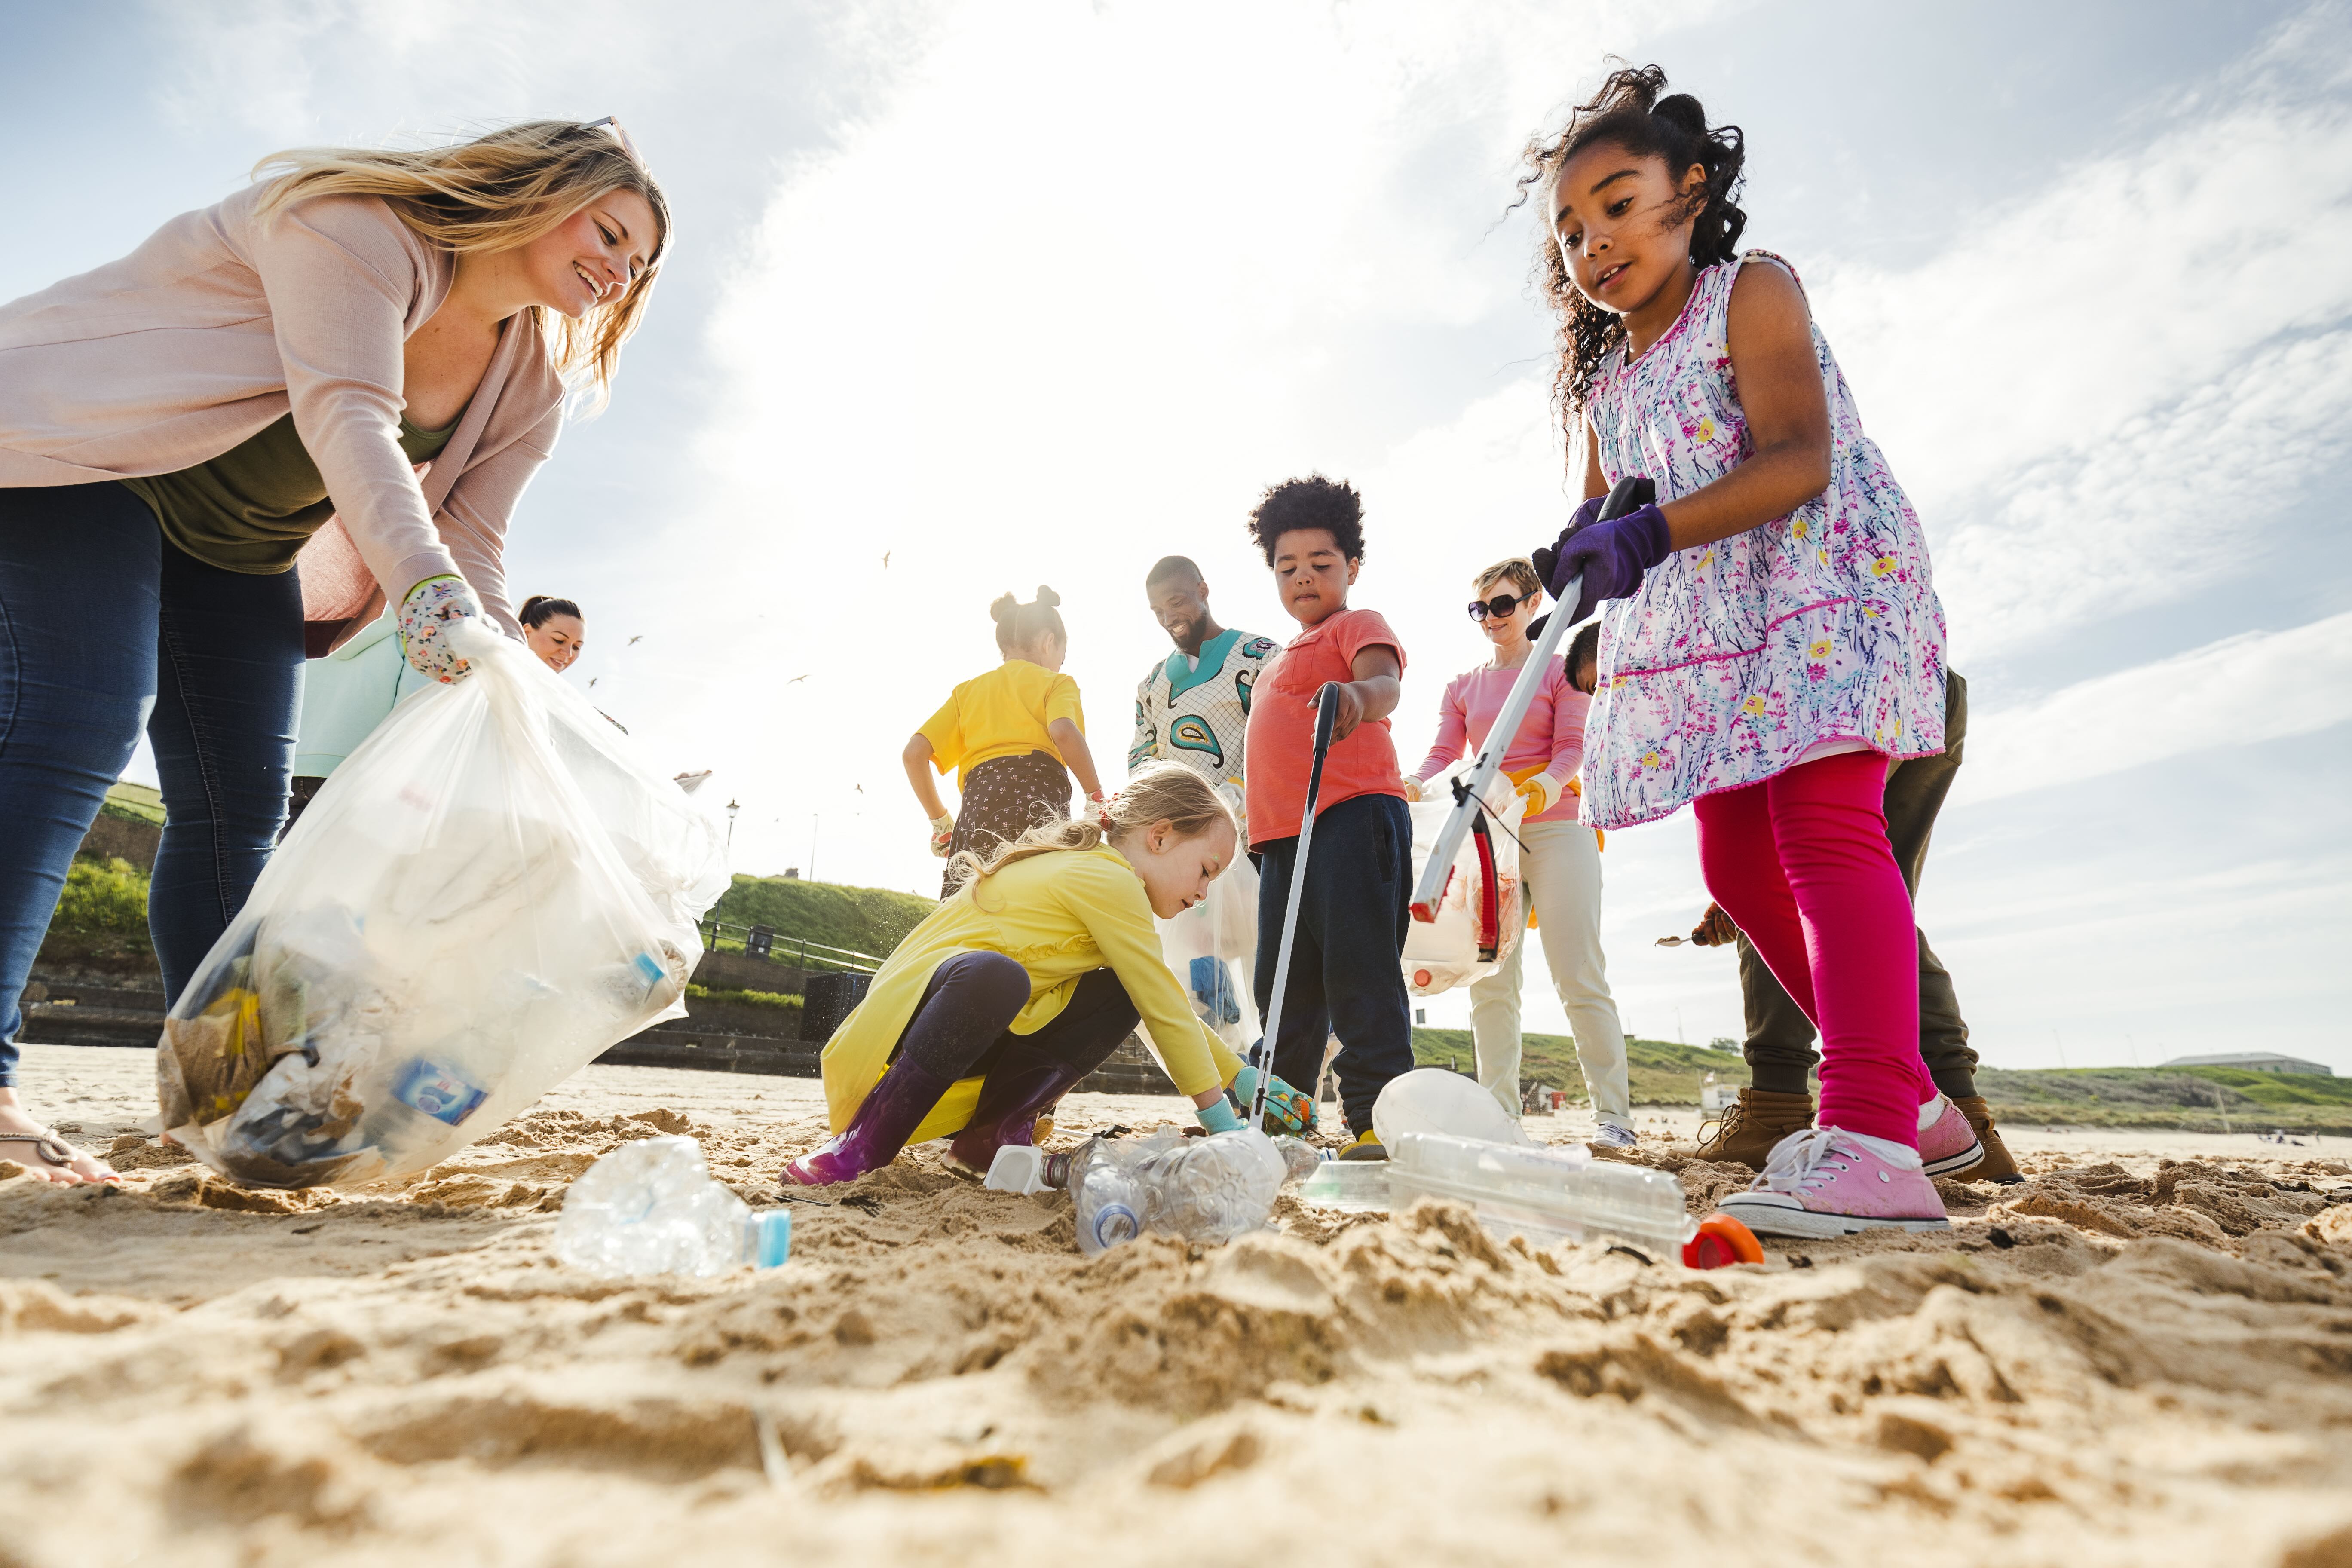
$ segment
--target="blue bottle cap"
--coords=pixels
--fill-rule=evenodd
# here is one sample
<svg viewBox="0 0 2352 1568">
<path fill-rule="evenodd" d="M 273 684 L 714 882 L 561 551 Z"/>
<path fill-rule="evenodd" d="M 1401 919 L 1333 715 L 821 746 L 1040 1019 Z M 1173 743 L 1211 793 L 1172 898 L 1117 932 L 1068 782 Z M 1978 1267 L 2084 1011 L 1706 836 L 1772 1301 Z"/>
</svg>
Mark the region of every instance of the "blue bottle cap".
<svg viewBox="0 0 2352 1568">
<path fill-rule="evenodd" d="M 788 1208 L 759 1212 L 752 1216 L 755 1231 L 755 1267 L 764 1268 L 781 1266 L 787 1260 L 791 1246 L 792 1213 Z"/>
</svg>

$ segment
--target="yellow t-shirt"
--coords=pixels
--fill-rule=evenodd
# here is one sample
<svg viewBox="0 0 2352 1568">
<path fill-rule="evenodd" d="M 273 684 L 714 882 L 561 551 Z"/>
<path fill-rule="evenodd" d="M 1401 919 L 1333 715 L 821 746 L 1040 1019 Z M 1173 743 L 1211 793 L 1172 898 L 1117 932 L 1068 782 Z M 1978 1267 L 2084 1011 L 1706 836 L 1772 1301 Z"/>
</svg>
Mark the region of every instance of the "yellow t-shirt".
<svg viewBox="0 0 2352 1568">
<path fill-rule="evenodd" d="M 958 787 L 961 790 L 974 767 L 986 761 L 1039 752 L 1059 756 L 1046 727 L 1055 719 L 1069 719 L 1084 732 L 1085 726 L 1078 687 L 1073 679 L 1024 659 L 1007 659 L 1000 668 L 956 686 L 948 700 L 919 731 L 932 747 L 934 766 L 942 775 L 951 768 L 958 769 Z"/>
<path fill-rule="evenodd" d="M 1169 969 L 1141 880 L 1114 849 L 1102 847 L 1034 855 L 958 890 L 915 928 L 885 961 L 863 1001 L 826 1043 L 820 1058 L 832 1129 L 843 1131 L 881 1075 L 940 964 L 964 952 L 1003 953 L 1022 964 L 1031 976 L 1031 1000 L 1009 1026 L 1013 1034 L 1032 1034 L 1063 1011 L 1081 977 L 1100 967 L 1113 970 L 1148 1029 L 1164 1068 L 1179 1090 L 1189 1096 L 1233 1080 L 1242 1063 L 1194 1013 L 1184 986 Z M 971 1077 L 954 1084 L 910 1136 L 910 1143 L 949 1135 L 967 1125 L 983 1079 Z"/>
</svg>

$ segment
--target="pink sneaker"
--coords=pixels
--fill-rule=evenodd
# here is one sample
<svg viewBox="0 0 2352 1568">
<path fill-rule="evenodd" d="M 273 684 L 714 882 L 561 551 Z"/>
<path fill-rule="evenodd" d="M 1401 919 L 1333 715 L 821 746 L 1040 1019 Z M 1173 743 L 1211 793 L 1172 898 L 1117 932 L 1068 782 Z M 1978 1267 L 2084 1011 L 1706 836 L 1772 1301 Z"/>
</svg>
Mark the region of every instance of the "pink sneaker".
<svg viewBox="0 0 2352 1568">
<path fill-rule="evenodd" d="M 1983 1162 L 1986 1149 L 1965 1112 L 1940 1091 L 1934 1100 L 1920 1107 L 1916 1145 L 1925 1174 L 1933 1177 L 1964 1171 Z"/>
<path fill-rule="evenodd" d="M 1865 1141 L 1832 1126 L 1794 1131 L 1776 1144 L 1750 1190 L 1727 1198 L 1719 1206 L 1760 1236 L 1829 1238 L 1881 1226 L 1916 1232 L 1949 1229 L 1948 1221 L 1931 1181 L 1918 1165 L 1881 1152 L 1892 1147 L 1878 1140 Z"/>
</svg>

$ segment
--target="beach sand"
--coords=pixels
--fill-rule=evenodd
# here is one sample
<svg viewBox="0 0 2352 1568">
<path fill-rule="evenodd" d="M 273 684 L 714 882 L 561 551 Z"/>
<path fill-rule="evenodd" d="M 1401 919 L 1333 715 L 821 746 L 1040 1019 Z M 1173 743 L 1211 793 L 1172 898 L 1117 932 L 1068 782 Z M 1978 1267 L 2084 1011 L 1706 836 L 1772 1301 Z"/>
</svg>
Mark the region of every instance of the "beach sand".
<svg viewBox="0 0 2352 1568">
<path fill-rule="evenodd" d="M 1945 1186 L 1953 1232 L 1776 1247 L 1763 1266 L 1696 1274 L 1593 1245 L 1540 1250 L 1492 1241 L 1461 1209 L 1428 1205 L 1390 1217 L 1278 1206 L 1281 1231 L 1207 1250 L 1150 1237 L 1089 1263 L 1075 1252 L 1067 1199 L 990 1194 L 944 1169 L 935 1144 L 854 1185 L 805 1195 L 785 1268 L 708 1280 L 602 1281 L 559 1266 L 550 1238 L 566 1184 L 604 1151 L 666 1131 L 697 1135 L 719 1174 L 756 1205 L 778 1202 L 774 1169 L 822 1135 L 814 1082 L 592 1067 L 507 1129 L 403 1188 L 351 1194 L 242 1193 L 132 1131 L 154 1108 L 146 1052 L 33 1047 L 23 1075 L 44 1111 L 127 1168 L 121 1191 L 50 1188 L 19 1173 L 0 1180 L 0 1568 L 110 1564 L 845 1563 L 1160 1564 L 1298 1554 L 1359 1567 L 1478 1563 L 2352 1565 L 2352 1168 L 2334 1152 L 2180 1134 L 2020 1132 L 2023 1187 Z M 1055 1137 L 1172 1121 L 1174 1100 L 1073 1096 Z M 1739 1179 L 1657 1135 L 1643 1157 L 1679 1171 L 1700 1208 Z M 1538 1138 L 1571 1137 L 1571 1119 L 1533 1118 Z"/>
</svg>

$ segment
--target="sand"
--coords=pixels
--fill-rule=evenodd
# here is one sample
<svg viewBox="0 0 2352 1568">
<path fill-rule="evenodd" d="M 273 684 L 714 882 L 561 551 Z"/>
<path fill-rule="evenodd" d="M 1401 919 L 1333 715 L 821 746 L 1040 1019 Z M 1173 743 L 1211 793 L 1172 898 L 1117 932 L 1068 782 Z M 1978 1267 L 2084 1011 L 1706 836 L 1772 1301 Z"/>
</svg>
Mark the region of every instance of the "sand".
<svg viewBox="0 0 2352 1568">
<path fill-rule="evenodd" d="M 0 1178 L 0 1564 L 846 1563 L 1189 1563 L 1288 1554 L 1349 1565 L 1517 1563 L 2352 1565 L 2352 1168 L 2335 1157 L 2169 1133 L 2127 1144 L 2021 1137 L 2022 1188 L 1947 1186 L 1953 1234 L 1777 1247 L 1765 1265 L 1698 1275 L 1593 1247 L 1497 1246 L 1459 1209 L 1427 1205 L 1392 1217 L 1281 1208 L 1282 1231 L 1206 1252 L 1152 1238 L 1087 1263 L 1074 1251 L 1067 1201 L 990 1194 L 944 1170 L 933 1150 L 797 1205 L 792 1263 L 713 1280 L 595 1281 L 559 1266 L 549 1244 L 566 1182 L 604 1150 L 665 1131 L 700 1137 L 718 1173 L 756 1204 L 778 1201 L 772 1173 L 819 1130 L 814 1083 L 634 1068 L 590 1068 L 502 1133 L 403 1188 L 347 1195 L 241 1194 L 128 1131 L 153 1110 L 144 1052 L 31 1047 L 26 1076 L 47 1112 L 130 1169 L 123 1191 L 68 1190 Z M 1060 1134 L 1170 1120 L 1172 1100 L 1074 1097 Z M 1649 1152 L 1706 1200 L 1735 1179 L 1661 1142 Z M 1535 1118 L 1538 1136 L 1569 1137 L 1572 1122 Z"/>
</svg>

